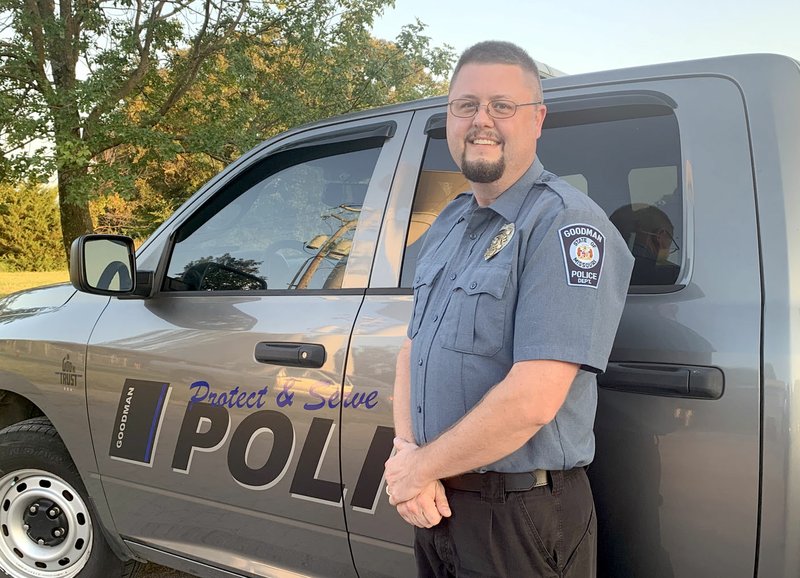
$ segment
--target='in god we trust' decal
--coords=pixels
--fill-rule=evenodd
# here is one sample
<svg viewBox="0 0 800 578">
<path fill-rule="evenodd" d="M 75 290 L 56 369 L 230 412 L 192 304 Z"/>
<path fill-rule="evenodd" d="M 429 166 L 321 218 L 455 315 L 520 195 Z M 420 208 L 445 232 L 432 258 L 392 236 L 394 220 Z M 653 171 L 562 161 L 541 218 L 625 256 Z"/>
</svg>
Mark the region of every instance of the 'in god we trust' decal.
<svg viewBox="0 0 800 578">
<path fill-rule="evenodd" d="M 567 275 L 567 284 L 573 286 L 580 286 L 597 288 L 603 264 L 605 237 L 595 227 L 585 224 L 572 224 L 559 229 L 559 233 Z"/>
</svg>

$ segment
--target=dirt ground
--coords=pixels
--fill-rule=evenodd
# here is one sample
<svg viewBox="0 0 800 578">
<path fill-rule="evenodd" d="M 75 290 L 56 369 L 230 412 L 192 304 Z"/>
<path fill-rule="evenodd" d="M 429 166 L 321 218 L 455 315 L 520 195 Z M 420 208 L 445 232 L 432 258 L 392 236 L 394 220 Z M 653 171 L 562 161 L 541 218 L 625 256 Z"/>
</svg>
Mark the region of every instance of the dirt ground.
<svg viewBox="0 0 800 578">
<path fill-rule="evenodd" d="M 143 571 L 137 574 L 137 578 L 194 578 L 194 576 L 186 573 L 171 569 L 152 563 L 147 563 Z"/>
</svg>

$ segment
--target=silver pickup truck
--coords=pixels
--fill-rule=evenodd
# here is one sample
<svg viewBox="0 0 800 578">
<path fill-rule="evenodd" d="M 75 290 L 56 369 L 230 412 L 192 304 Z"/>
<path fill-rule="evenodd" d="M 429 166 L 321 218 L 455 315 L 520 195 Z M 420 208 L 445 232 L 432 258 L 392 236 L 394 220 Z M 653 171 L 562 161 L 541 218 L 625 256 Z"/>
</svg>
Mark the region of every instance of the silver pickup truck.
<svg viewBox="0 0 800 578">
<path fill-rule="evenodd" d="M 443 206 L 466 188 L 444 142 L 446 100 L 437 98 L 334 118 L 279 135 L 245 155 L 195 194 L 134 253 L 130 239 L 107 236 L 82 237 L 72 248 L 72 284 L 15 294 L 0 300 L 0 489 L 0 568 L 12 578 L 104 578 L 135 572 L 141 561 L 152 561 L 205 577 L 413 576 L 412 532 L 387 502 L 382 467 L 391 450 L 394 361 L 410 316 L 416 255 L 428 228 Z M 800 571 L 800 64 L 781 56 L 748 55 L 547 79 L 544 83 L 548 114 L 538 152 L 544 165 L 584 191 L 609 213 L 637 260 L 609 370 L 600 377 L 596 459 L 590 469 L 599 518 L 599 575 L 607 577 L 798 577 Z"/>
</svg>

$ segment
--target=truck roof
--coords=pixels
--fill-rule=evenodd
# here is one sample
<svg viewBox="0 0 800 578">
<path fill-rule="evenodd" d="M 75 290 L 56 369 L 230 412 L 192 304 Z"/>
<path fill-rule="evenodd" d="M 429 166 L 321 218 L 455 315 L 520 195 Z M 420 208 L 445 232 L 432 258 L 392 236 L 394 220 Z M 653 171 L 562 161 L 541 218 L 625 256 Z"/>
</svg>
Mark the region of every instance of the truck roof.
<svg viewBox="0 0 800 578">
<path fill-rule="evenodd" d="M 577 74 L 566 74 L 543 63 L 536 64 L 542 66 L 543 78 L 542 83 L 545 94 L 553 90 L 561 90 L 566 88 L 632 80 L 640 81 L 649 77 L 681 76 L 702 74 L 729 75 L 738 78 L 739 73 L 789 64 L 800 69 L 799 61 L 784 55 L 763 53 L 726 56 L 695 60 L 682 61 L 592 72 Z M 311 128 L 382 114 L 409 111 L 436 106 L 442 106 L 446 101 L 446 96 L 442 95 L 354 112 L 317 121 L 298 126 L 280 136 L 283 136 Z"/>
</svg>

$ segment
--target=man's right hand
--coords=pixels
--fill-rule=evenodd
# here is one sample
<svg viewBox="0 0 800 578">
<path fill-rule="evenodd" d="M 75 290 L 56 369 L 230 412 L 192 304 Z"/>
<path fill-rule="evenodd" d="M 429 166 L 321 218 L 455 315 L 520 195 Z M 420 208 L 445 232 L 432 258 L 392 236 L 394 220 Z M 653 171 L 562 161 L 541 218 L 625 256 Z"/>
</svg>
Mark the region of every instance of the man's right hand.
<svg viewBox="0 0 800 578">
<path fill-rule="evenodd" d="M 422 528 L 430 528 L 438 524 L 443 517 L 450 517 L 451 511 L 445 493 L 444 487 L 440 481 L 430 483 L 419 495 L 409 500 L 396 505 L 398 512 L 404 520 L 413 525 Z"/>
</svg>

